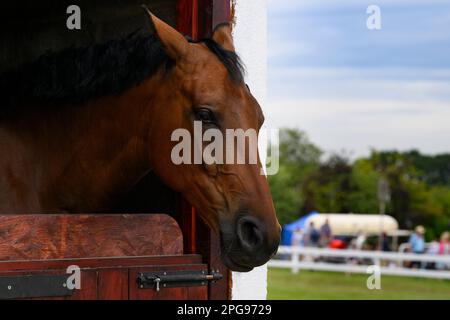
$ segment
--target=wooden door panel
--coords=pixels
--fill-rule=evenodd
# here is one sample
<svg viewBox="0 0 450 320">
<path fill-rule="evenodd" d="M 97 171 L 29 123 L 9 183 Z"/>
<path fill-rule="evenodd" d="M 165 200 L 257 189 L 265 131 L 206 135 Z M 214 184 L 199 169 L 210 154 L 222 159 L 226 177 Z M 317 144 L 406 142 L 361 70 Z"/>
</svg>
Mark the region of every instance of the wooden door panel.
<svg viewBox="0 0 450 320">
<path fill-rule="evenodd" d="M 187 299 L 190 300 L 208 300 L 208 291 L 205 287 L 201 286 L 203 287 L 190 287 L 188 288 Z"/>
<path fill-rule="evenodd" d="M 129 298 L 128 290 L 129 282 L 128 273 L 128 269 L 113 269 L 109 270 L 100 270 L 98 273 L 98 300 L 128 300 Z"/>
<path fill-rule="evenodd" d="M 97 282 L 98 275 L 97 271 L 93 270 L 81 270 L 81 290 L 75 290 L 72 296 L 65 298 L 68 300 L 94 300 L 98 299 L 98 289 L 97 285 L 98 281 Z"/>
<path fill-rule="evenodd" d="M 106 268 L 85 269 L 81 269 L 81 289 L 74 289 L 71 294 L 59 295 L 48 295 L 42 294 L 38 296 L 27 297 L 23 299 L 44 300 L 127 300 L 163 300 L 167 299 L 174 300 L 208 300 L 208 285 L 206 281 L 200 285 L 196 285 L 184 286 L 183 284 L 170 287 L 161 286 L 159 292 L 153 288 L 144 289 L 139 288 L 137 280 L 139 273 L 156 272 L 160 273 L 164 272 L 189 271 L 203 271 L 207 274 L 207 266 L 203 264 L 184 264 L 180 265 L 165 265 L 147 266 Z M 0 273 L 0 277 L 31 276 L 44 276 L 67 275 L 65 269 L 58 269 L 56 270 L 33 270 L 8 272 Z M 63 286 L 62 280 L 60 285 Z"/>
<path fill-rule="evenodd" d="M 131 286 L 130 291 L 130 300 L 187 300 L 187 288 L 180 287 L 176 288 L 163 289 L 158 292 L 152 289 L 144 289 L 146 290 L 138 289 L 134 289 Z"/>
<path fill-rule="evenodd" d="M 43 215 L 0 215 L 0 260 L 27 260 L 104 257 L 167 255 L 179 255 L 183 253 L 183 237 L 180 229 L 176 221 L 168 215 L 162 214 L 54 214 Z"/>
</svg>

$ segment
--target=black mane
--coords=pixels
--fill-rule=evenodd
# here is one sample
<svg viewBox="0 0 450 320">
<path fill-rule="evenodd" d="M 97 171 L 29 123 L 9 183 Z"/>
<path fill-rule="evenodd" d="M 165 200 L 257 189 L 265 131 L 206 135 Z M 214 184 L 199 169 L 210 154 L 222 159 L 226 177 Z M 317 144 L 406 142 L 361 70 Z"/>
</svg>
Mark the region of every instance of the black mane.
<svg viewBox="0 0 450 320">
<path fill-rule="evenodd" d="M 57 53 L 50 52 L 40 57 L 33 62 L 23 65 L 20 69 L 8 71 L 0 75 L 0 90 L 3 107 L 13 107 L 23 102 L 31 102 L 35 104 L 60 104 L 64 103 L 79 104 L 102 96 L 119 94 L 151 77 L 162 67 L 168 72 L 175 63 L 166 54 L 161 43 L 156 36 L 135 32 L 120 40 L 112 40 L 102 44 L 97 44 L 84 48 L 69 48 Z M 210 39 L 201 40 L 218 58 L 224 65 L 233 81 L 239 82 L 243 80 L 243 67 L 237 54 L 224 49 L 214 41 Z"/>
<path fill-rule="evenodd" d="M 118 94 L 129 88 L 138 84 L 155 73 L 162 65 L 169 66 L 172 62 L 163 50 L 162 45 L 154 35 L 145 35 L 135 32 L 120 40 L 112 40 L 102 44 L 97 44 L 84 48 L 69 48 L 57 53 L 50 52 L 43 55 L 33 62 L 25 64 L 18 69 L 7 72 L 0 76 L 0 86 L 2 93 L 2 99 L 6 99 L 8 105 L 13 106 L 21 102 L 48 103 L 72 103 L 77 104 L 106 95 L 113 95 Z"/>
</svg>

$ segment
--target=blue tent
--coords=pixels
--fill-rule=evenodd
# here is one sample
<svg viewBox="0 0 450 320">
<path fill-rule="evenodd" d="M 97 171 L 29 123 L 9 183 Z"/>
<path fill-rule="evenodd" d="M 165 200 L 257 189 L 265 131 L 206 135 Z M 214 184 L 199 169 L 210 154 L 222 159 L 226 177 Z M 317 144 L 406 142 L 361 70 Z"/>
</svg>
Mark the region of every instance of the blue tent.
<svg viewBox="0 0 450 320">
<path fill-rule="evenodd" d="M 282 235 L 281 244 L 284 245 L 290 246 L 292 242 L 292 235 L 295 230 L 299 228 L 304 230 L 307 219 L 310 217 L 318 214 L 318 212 L 314 211 L 310 213 L 293 222 L 289 224 L 284 225 L 282 229 Z"/>
</svg>

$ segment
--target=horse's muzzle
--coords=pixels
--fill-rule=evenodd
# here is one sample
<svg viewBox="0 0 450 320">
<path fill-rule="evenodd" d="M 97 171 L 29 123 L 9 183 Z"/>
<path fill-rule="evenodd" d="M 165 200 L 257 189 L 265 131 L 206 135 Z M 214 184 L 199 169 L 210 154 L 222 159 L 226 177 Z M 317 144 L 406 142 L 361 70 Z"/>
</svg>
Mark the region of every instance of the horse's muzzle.
<svg viewBox="0 0 450 320">
<path fill-rule="evenodd" d="M 255 267 L 265 264 L 276 252 L 280 241 L 280 228 L 277 222 L 276 228 L 269 228 L 256 217 L 249 215 L 239 216 L 231 225 L 221 225 L 221 231 L 222 253 L 222 259 L 227 267 L 234 271 L 246 272 L 251 270 Z M 275 230 L 274 234 L 270 234 L 267 230 Z"/>
</svg>

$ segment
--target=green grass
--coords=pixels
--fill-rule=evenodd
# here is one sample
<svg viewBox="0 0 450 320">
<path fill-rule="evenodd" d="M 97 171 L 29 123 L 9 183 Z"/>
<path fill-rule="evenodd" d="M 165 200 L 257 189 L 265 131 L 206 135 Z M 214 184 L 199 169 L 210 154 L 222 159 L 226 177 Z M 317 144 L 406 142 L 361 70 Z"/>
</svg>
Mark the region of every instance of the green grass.
<svg viewBox="0 0 450 320">
<path fill-rule="evenodd" d="M 398 299 L 445 299 L 450 300 L 450 280 L 440 280 L 419 278 L 384 276 L 381 277 L 381 290 L 371 290 L 367 289 L 366 282 L 369 275 L 359 274 L 348 274 L 333 272 L 321 272 L 301 270 L 298 274 L 294 274 L 288 269 L 269 268 L 268 279 L 268 299 L 304 300 L 327 299 L 333 300 L 334 299 L 351 300 L 362 299 L 381 299 L 385 300 Z"/>
</svg>

